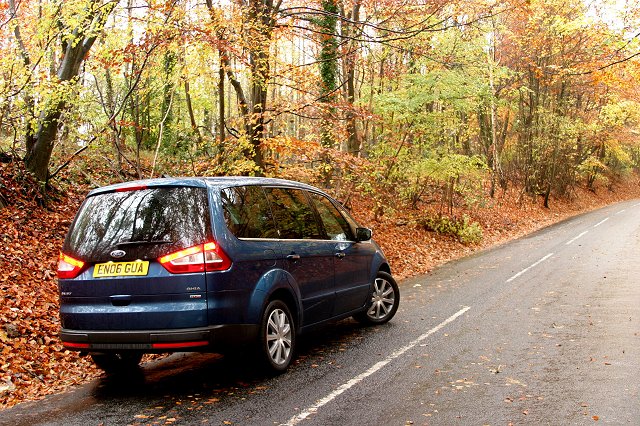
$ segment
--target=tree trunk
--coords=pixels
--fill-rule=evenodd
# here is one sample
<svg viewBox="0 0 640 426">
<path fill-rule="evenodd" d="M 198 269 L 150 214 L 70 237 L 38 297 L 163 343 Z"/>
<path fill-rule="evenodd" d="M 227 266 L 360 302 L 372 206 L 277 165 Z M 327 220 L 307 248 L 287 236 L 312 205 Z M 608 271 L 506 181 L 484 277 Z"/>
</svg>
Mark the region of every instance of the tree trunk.
<svg viewBox="0 0 640 426">
<path fill-rule="evenodd" d="M 202 148 L 202 138 L 196 121 L 191 98 L 189 81 L 185 78 L 184 84 L 185 96 L 185 100 L 189 117 L 192 130 L 196 136 L 198 149 Z"/>
<path fill-rule="evenodd" d="M 220 64 L 219 71 L 218 92 L 219 100 L 218 98 L 219 110 L 219 122 L 218 135 L 219 141 L 221 148 L 226 138 L 226 131 L 225 126 L 226 122 L 225 113 L 225 87 L 224 83 L 225 77 L 225 70 L 224 65 L 222 61 L 223 52 L 219 50 Z"/>
<path fill-rule="evenodd" d="M 105 86 L 106 104 L 104 108 L 109 117 L 113 117 L 116 110 L 113 85 L 111 73 L 108 67 L 105 71 Z M 120 144 L 120 132 L 114 116 L 114 119 L 108 124 L 112 132 L 111 137 L 115 155 L 117 160 L 117 169 L 118 173 L 121 173 L 123 169 L 123 157 Z"/>
<path fill-rule="evenodd" d="M 62 37 L 64 54 L 57 71 L 57 78 L 60 83 L 68 81 L 79 75 L 80 67 L 95 41 L 98 33 L 103 28 L 108 16 L 118 2 L 111 1 L 104 5 L 99 1 L 94 1 L 88 6 L 89 10 L 72 33 Z M 59 120 L 66 105 L 64 101 L 58 101 L 52 100 L 43 110 L 38 119 L 37 131 L 35 135 L 35 140 L 25 156 L 25 164 L 27 169 L 32 172 L 39 181 L 46 182 L 48 178 L 48 169 L 58 129 Z M 29 149 L 30 141 L 28 136 L 26 144 Z M 89 34 L 85 36 L 85 32 L 91 30 Z"/>
<path fill-rule="evenodd" d="M 490 99 L 490 109 L 489 113 L 490 121 L 491 151 L 492 175 L 491 180 L 490 197 L 494 198 L 497 180 L 502 181 L 499 152 L 498 148 L 496 124 L 495 84 L 494 83 L 494 59 L 492 54 L 493 50 L 489 49 L 487 52 L 487 60 L 489 71 Z"/>
<path fill-rule="evenodd" d="M 338 63 L 337 59 L 338 49 L 338 41 L 336 36 L 338 7 L 336 0 L 322 0 L 322 8 L 325 13 L 318 20 L 318 27 L 321 39 L 320 42 L 321 48 L 319 56 L 319 60 L 320 76 L 322 81 L 322 85 L 320 89 L 320 101 L 325 104 L 321 126 L 321 142 L 324 147 L 334 147 L 335 141 L 332 130 L 333 130 L 332 118 L 335 112 L 335 107 L 332 105 L 335 100 L 335 92 L 337 88 L 338 72 Z"/>
<path fill-rule="evenodd" d="M 46 182 L 48 178 L 48 168 L 57 132 L 59 119 L 65 106 L 64 102 L 58 102 L 55 106 L 47 111 L 43 111 L 39 118 L 39 126 L 37 130 L 35 143 L 25 159 L 25 163 L 29 171 L 31 171 L 40 182 Z"/>
<path fill-rule="evenodd" d="M 354 106 L 356 98 L 355 72 L 356 60 L 356 41 L 352 40 L 347 44 L 348 53 L 345 55 L 344 64 L 344 71 L 346 83 L 346 94 L 347 110 L 345 118 L 348 136 L 347 140 L 346 151 L 351 154 L 357 155 L 360 147 L 360 138 L 358 131 Z M 352 11 L 347 15 L 348 21 L 358 22 L 359 17 L 359 13 L 361 2 L 358 0 L 354 3 Z M 342 36 L 343 40 L 349 40 L 354 36 L 353 31 L 355 24 L 344 22 Z"/>
<path fill-rule="evenodd" d="M 173 77 L 177 60 L 176 53 L 168 51 L 170 52 L 165 52 L 163 60 L 163 68 L 165 80 L 163 85 L 162 104 L 161 111 L 162 125 L 161 127 L 163 134 L 160 139 L 165 146 L 171 146 L 175 144 L 174 133 L 172 126 L 174 120 L 173 107 L 173 100 L 175 92 Z"/>
</svg>

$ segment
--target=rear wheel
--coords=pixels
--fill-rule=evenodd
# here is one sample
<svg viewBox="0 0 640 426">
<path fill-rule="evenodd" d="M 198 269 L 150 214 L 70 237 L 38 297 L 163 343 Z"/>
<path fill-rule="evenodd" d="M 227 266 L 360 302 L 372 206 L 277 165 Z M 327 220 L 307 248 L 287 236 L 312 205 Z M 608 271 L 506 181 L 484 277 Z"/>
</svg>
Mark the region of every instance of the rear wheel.
<svg viewBox="0 0 640 426">
<path fill-rule="evenodd" d="M 263 315 L 260 334 L 260 356 L 269 370 L 279 373 L 286 371 L 292 360 L 295 348 L 295 324 L 288 306 L 283 302 L 279 300 L 274 300 L 268 304 Z"/>
<path fill-rule="evenodd" d="M 106 353 L 92 354 L 91 356 L 95 364 L 104 371 L 109 374 L 116 374 L 135 370 L 138 366 L 142 358 L 142 353 L 134 352 L 125 352 L 123 353 Z"/>
<path fill-rule="evenodd" d="M 354 318 L 361 323 L 374 325 L 388 322 L 395 314 L 398 308 L 400 299 L 400 295 L 398 286 L 393 277 L 389 274 L 385 272 L 379 271 L 374 281 L 372 288 L 372 297 L 370 307 L 364 312 L 354 315 Z"/>
</svg>

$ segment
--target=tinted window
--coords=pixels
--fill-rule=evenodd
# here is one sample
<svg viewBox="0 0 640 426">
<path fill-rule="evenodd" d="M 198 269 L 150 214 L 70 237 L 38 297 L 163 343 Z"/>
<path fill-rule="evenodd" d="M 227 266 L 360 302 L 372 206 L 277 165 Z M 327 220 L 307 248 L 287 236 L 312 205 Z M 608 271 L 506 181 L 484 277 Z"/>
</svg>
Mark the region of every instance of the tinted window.
<svg viewBox="0 0 640 426">
<path fill-rule="evenodd" d="M 209 214 L 206 189 L 202 188 L 176 187 L 178 188 L 152 188 L 141 190 L 100 194 L 87 198 L 79 211 L 65 242 L 63 251 L 87 260 L 96 261 L 111 260 L 110 252 L 116 249 L 124 250 L 127 254 L 124 259 L 150 259 L 159 257 L 170 252 L 205 242 L 209 236 Z"/>
<path fill-rule="evenodd" d="M 280 238 L 285 239 L 325 239 L 318 225 L 314 212 L 304 191 L 295 189 L 273 188 L 265 188 L 272 207 L 273 216 L 280 233 Z"/>
<path fill-rule="evenodd" d="M 228 227 L 235 236 L 239 238 L 278 238 L 278 233 L 275 227 L 268 202 L 262 187 L 248 186 L 246 187 L 239 187 L 229 188 L 222 191 L 222 200 L 225 220 Z"/>
<path fill-rule="evenodd" d="M 354 240 L 348 223 L 329 199 L 319 194 L 314 193 L 310 193 L 311 198 L 319 214 L 328 237 L 333 240 L 342 241 Z"/>
<path fill-rule="evenodd" d="M 340 205 L 338 205 L 338 210 L 339 210 L 346 221 L 351 231 L 351 235 L 354 236 L 355 234 L 356 228 L 360 226 L 358 224 L 344 207 Z"/>
</svg>

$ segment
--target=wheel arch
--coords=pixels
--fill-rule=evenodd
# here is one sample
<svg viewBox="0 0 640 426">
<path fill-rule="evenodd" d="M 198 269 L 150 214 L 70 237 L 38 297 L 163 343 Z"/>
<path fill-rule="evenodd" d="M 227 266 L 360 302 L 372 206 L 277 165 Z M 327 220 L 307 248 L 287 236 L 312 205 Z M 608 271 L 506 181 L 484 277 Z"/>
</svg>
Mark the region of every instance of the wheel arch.
<svg viewBox="0 0 640 426">
<path fill-rule="evenodd" d="M 251 295 L 248 313 L 249 322 L 258 324 L 262 317 L 263 312 L 271 301 L 279 299 L 287 304 L 296 323 L 297 329 L 301 323 L 301 313 L 302 313 L 299 290 L 290 283 L 294 279 L 284 270 L 279 269 L 270 271 L 262 277 Z"/>
<path fill-rule="evenodd" d="M 288 307 L 290 311 L 292 316 L 295 320 L 296 330 L 296 334 L 300 328 L 301 321 L 300 317 L 301 313 L 297 299 L 293 294 L 291 290 L 284 288 L 279 288 L 272 293 L 267 300 L 265 307 L 272 301 L 276 300 L 280 300 L 285 303 Z"/>
<path fill-rule="evenodd" d="M 391 275 L 391 269 L 388 263 L 383 263 L 379 266 L 378 270 L 386 273 L 390 275 Z"/>
<path fill-rule="evenodd" d="M 370 274 L 369 279 L 372 285 L 378 273 L 378 272 L 382 271 L 390 275 L 392 275 L 390 266 L 387 260 L 382 253 L 381 250 L 377 250 L 372 259 L 369 274 Z"/>
</svg>

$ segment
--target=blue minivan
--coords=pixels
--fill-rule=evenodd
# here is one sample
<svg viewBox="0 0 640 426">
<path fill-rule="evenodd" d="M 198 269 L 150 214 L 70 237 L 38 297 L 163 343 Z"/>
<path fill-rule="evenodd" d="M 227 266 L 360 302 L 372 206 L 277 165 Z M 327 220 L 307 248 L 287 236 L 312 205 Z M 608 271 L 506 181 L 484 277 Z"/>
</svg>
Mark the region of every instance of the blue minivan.
<svg viewBox="0 0 640 426">
<path fill-rule="evenodd" d="M 60 254 L 58 269 L 60 298 L 61 340 L 66 348 L 90 354 L 97 366 L 110 373 L 137 367 L 143 353 L 186 351 L 208 351 L 221 352 L 240 347 L 255 354 L 270 369 L 277 372 L 286 370 L 294 356 L 296 337 L 315 326 L 351 316 L 365 324 L 381 324 L 391 320 L 398 308 L 400 293 L 381 248 L 371 238 L 371 230 L 359 226 L 339 203 L 317 188 L 301 183 L 277 179 L 241 177 L 218 177 L 214 178 L 161 178 L 117 184 L 96 189 L 89 193 L 71 225 Z"/>
</svg>

